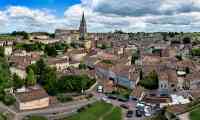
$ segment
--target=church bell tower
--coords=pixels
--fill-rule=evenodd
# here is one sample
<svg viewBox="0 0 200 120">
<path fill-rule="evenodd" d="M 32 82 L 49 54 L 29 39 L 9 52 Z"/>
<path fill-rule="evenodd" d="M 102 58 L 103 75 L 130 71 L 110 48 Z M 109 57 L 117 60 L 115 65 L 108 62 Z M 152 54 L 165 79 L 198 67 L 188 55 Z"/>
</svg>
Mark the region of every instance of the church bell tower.
<svg viewBox="0 0 200 120">
<path fill-rule="evenodd" d="M 80 40 L 85 40 L 86 38 L 87 31 L 87 27 L 85 18 L 84 11 L 82 17 L 82 18 L 80 22 L 79 33 L 80 31 Z"/>
</svg>

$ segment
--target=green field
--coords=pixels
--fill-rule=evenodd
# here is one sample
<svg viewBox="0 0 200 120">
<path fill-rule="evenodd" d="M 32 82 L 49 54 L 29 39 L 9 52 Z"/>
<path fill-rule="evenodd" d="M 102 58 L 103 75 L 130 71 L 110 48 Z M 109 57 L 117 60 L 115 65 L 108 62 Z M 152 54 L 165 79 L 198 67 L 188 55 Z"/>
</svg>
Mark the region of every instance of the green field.
<svg viewBox="0 0 200 120">
<path fill-rule="evenodd" d="M 111 112 L 103 117 L 103 120 L 121 120 L 122 118 L 122 112 L 120 107 L 117 107 L 113 108 L 112 112 Z"/>
<path fill-rule="evenodd" d="M 117 107 L 114 107 L 110 104 L 109 104 L 102 102 L 97 102 L 93 104 L 89 107 L 74 115 L 68 118 L 64 119 L 65 120 L 121 120 L 121 109 Z"/>
<path fill-rule="evenodd" d="M 200 120 L 200 107 L 198 107 L 198 108 L 192 111 L 189 116 L 191 120 Z"/>
</svg>

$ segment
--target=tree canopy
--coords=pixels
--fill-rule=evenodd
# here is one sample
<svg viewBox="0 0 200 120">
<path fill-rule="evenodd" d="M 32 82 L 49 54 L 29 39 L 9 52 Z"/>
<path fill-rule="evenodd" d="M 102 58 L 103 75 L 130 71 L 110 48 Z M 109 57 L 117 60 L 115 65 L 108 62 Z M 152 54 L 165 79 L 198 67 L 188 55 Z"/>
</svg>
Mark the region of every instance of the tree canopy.
<svg viewBox="0 0 200 120">
<path fill-rule="evenodd" d="M 159 83 L 158 76 L 156 72 L 157 71 L 153 71 L 151 72 L 141 80 L 140 80 L 139 84 L 145 88 L 150 90 L 157 89 L 158 89 Z"/>
<path fill-rule="evenodd" d="M 26 80 L 26 85 L 28 86 L 32 86 L 36 85 L 37 82 L 36 77 L 33 70 L 31 69 L 29 69 Z"/>
</svg>

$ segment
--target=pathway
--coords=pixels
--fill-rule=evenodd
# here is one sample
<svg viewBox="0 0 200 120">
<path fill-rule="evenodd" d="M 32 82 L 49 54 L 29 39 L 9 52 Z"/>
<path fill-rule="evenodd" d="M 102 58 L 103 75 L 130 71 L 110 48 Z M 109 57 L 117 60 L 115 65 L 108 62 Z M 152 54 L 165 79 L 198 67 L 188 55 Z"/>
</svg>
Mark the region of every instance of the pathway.
<svg viewBox="0 0 200 120">
<path fill-rule="evenodd" d="M 180 120 L 190 120 L 189 117 L 189 112 L 179 115 Z"/>
</svg>

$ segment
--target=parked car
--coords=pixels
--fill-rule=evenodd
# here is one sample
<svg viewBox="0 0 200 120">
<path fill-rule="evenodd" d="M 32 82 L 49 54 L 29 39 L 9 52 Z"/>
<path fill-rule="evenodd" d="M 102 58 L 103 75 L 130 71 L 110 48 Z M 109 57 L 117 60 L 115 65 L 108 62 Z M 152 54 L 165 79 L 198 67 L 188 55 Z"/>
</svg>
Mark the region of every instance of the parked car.
<svg viewBox="0 0 200 120">
<path fill-rule="evenodd" d="M 129 118 L 133 117 L 133 112 L 134 111 L 130 110 L 128 111 L 126 116 Z"/>
<path fill-rule="evenodd" d="M 125 109 L 129 109 L 129 105 L 125 104 L 122 104 L 119 106 Z"/>
<path fill-rule="evenodd" d="M 128 102 L 128 99 L 121 97 L 120 98 L 119 96 L 118 101 L 123 102 Z"/>
<path fill-rule="evenodd" d="M 97 88 L 97 92 L 99 93 L 103 93 L 103 86 L 99 85 Z"/>
<path fill-rule="evenodd" d="M 148 116 L 146 117 L 151 116 L 151 108 L 149 106 L 145 106 L 144 108 L 145 116 Z"/>
<path fill-rule="evenodd" d="M 142 112 L 140 110 L 136 110 L 136 117 L 142 117 Z"/>
<path fill-rule="evenodd" d="M 111 99 L 116 100 L 117 98 L 117 96 L 113 95 L 108 95 L 108 98 Z"/>
<path fill-rule="evenodd" d="M 104 98 L 103 96 L 101 100 L 107 103 L 111 103 L 111 101 L 105 97 Z"/>
</svg>

